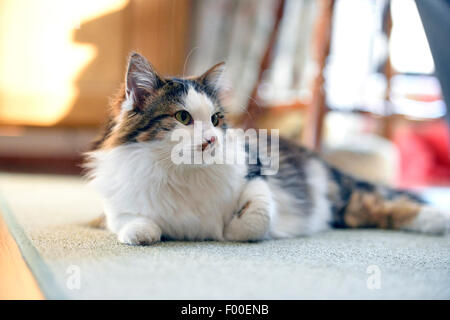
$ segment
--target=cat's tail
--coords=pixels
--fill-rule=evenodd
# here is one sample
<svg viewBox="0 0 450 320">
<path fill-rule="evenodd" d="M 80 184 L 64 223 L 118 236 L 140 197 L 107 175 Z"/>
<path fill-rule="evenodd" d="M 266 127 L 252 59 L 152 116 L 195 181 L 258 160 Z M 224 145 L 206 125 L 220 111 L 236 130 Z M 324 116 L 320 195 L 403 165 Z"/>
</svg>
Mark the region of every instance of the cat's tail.
<svg viewBox="0 0 450 320">
<path fill-rule="evenodd" d="M 105 214 L 102 214 L 102 215 L 90 221 L 89 221 L 87 225 L 92 228 L 106 229 L 106 218 Z"/>
<path fill-rule="evenodd" d="M 333 205 L 333 226 L 339 228 L 373 228 L 394 229 L 434 234 L 443 234 L 450 233 L 450 211 L 445 211 L 434 208 L 430 206 L 419 196 L 411 192 L 398 190 L 361 181 L 343 173 L 334 168 L 330 168 L 330 175 L 332 181 L 329 194 Z"/>
</svg>

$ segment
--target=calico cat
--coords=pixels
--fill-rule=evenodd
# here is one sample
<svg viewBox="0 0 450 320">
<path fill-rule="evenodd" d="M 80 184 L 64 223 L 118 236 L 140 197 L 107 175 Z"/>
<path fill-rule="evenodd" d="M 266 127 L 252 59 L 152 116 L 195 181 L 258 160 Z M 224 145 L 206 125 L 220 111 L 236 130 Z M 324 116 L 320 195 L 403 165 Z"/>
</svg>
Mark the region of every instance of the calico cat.
<svg viewBox="0 0 450 320">
<path fill-rule="evenodd" d="M 224 146 L 226 133 L 230 130 L 227 125 L 224 108 L 221 104 L 219 81 L 224 65 L 219 63 L 198 77 L 182 78 L 165 78 L 159 75 L 143 56 L 133 52 L 129 59 L 124 85 L 111 104 L 110 116 L 101 136 L 94 144 L 93 151 L 87 154 L 86 165 L 90 182 L 101 194 L 107 227 L 118 236 L 120 242 L 132 245 L 151 244 L 164 238 L 183 240 L 207 240 L 252 241 L 266 239 L 287 238 L 313 234 L 330 228 L 369 227 L 404 230 L 436 234 L 447 233 L 450 228 L 450 214 L 429 207 L 416 195 L 375 185 L 350 177 L 324 162 L 317 154 L 280 137 L 277 150 L 273 150 L 279 161 L 277 174 L 263 175 L 261 160 L 255 163 L 193 164 L 175 164 L 171 157 L 175 142 L 170 138 L 175 129 L 192 134 L 197 123 L 203 123 L 199 143 L 186 143 L 181 147 L 203 153 L 219 150 Z M 238 145 L 239 151 L 248 155 L 250 151 L 247 143 Z"/>
</svg>

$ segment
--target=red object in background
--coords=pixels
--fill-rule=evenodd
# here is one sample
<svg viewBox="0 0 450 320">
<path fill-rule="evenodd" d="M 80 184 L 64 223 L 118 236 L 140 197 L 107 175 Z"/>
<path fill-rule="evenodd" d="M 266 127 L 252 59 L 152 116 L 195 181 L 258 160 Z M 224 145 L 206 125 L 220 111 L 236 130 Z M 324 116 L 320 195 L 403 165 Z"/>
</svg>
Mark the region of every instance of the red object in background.
<svg viewBox="0 0 450 320">
<path fill-rule="evenodd" d="M 394 142 L 398 147 L 400 155 L 400 167 L 399 186 L 406 187 L 429 185 L 450 185 L 450 134 L 448 126 L 443 120 L 436 121 L 424 124 L 419 127 L 415 126 L 404 128 L 395 133 L 394 138 Z"/>
</svg>

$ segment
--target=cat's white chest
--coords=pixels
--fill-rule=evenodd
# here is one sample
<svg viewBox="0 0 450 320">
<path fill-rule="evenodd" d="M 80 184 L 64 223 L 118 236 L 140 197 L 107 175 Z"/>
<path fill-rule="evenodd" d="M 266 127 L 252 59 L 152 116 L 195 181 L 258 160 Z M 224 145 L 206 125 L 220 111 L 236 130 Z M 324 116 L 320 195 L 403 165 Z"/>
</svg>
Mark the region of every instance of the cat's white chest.
<svg viewBox="0 0 450 320">
<path fill-rule="evenodd" d="M 161 228 L 164 235 L 177 239 L 187 239 L 191 240 L 200 239 L 215 239 L 222 240 L 224 225 L 228 223 L 236 209 L 240 189 L 231 180 L 229 176 L 222 176 L 212 173 L 209 177 L 207 173 L 202 172 L 203 177 L 189 177 L 183 181 L 170 181 L 156 188 L 150 187 L 148 202 L 149 209 L 145 214 L 150 216 Z M 239 179 L 236 175 L 235 179 Z"/>
<path fill-rule="evenodd" d="M 149 217 L 161 228 L 163 235 L 176 239 L 185 239 L 189 240 L 202 239 L 223 239 L 223 229 L 230 219 L 237 206 L 238 198 L 245 181 L 245 167 L 239 166 L 217 165 L 200 169 L 181 170 L 165 169 L 160 166 L 150 149 L 134 148 L 134 146 L 123 146 L 110 151 L 94 154 L 97 160 L 92 183 L 96 189 L 100 191 L 104 200 L 104 210 L 108 218 L 113 218 L 125 214 L 141 215 Z"/>
</svg>

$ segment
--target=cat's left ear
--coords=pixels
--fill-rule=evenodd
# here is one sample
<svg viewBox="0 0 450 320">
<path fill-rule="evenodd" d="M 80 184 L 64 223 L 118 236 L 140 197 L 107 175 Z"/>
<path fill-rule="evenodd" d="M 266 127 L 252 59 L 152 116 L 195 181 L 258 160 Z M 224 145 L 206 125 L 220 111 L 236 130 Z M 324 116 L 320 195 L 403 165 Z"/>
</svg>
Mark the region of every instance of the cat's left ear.
<svg viewBox="0 0 450 320">
<path fill-rule="evenodd" d="M 204 85 L 213 89 L 213 90 L 217 90 L 221 88 L 223 75 L 225 68 L 225 62 L 220 62 L 212 67 L 199 77 L 198 76 L 198 81 Z"/>
</svg>

